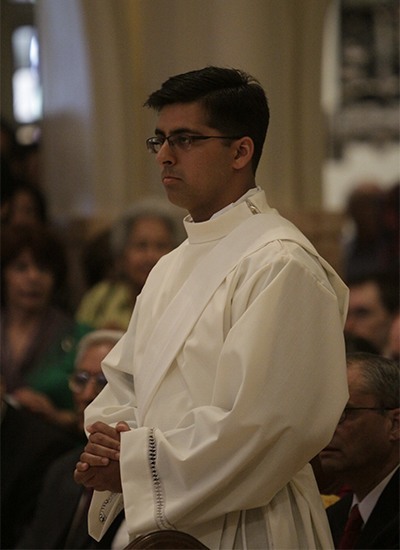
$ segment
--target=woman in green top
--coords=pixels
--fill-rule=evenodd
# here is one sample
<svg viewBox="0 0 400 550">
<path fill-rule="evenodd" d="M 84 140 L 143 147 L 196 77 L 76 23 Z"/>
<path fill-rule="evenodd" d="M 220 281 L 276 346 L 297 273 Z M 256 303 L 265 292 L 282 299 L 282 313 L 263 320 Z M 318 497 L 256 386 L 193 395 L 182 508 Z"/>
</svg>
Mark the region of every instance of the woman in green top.
<svg viewBox="0 0 400 550">
<path fill-rule="evenodd" d="M 0 317 L 1 339 L 0 359 L 1 363 L 1 374 L 8 393 L 23 406 L 51 421 L 71 430 L 75 425 L 72 397 L 67 382 L 73 370 L 77 344 L 83 335 L 91 331 L 92 327 L 77 322 L 61 308 L 55 305 L 57 296 L 65 280 L 67 268 L 63 245 L 50 229 L 39 225 L 28 226 L 7 226 L 2 228 L 1 243 L 1 313 Z"/>
</svg>

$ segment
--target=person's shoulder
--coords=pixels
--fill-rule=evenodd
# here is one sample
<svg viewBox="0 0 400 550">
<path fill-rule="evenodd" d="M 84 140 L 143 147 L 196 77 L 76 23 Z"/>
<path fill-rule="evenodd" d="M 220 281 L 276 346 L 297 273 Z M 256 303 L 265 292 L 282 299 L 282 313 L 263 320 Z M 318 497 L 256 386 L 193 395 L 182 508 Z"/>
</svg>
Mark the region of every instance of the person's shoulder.
<svg viewBox="0 0 400 550">
<path fill-rule="evenodd" d="M 118 284 L 113 281 L 105 279 L 94 285 L 85 292 L 81 300 L 81 304 L 85 303 L 89 301 L 101 299 L 107 294 Z"/>
<path fill-rule="evenodd" d="M 377 504 L 382 503 L 390 503 L 391 508 L 399 510 L 400 500 L 399 484 L 400 480 L 400 468 L 397 468 L 389 480 L 381 494 Z"/>
<path fill-rule="evenodd" d="M 61 472 L 67 470 L 71 472 L 74 470 L 76 464 L 79 460 L 80 456 L 83 451 L 84 444 L 76 446 L 76 443 L 73 448 L 67 450 L 57 457 L 52 463 L 49 469 L 49 474 L 51 473 L 57 475 Z"/>
<path fill-rule="evenodd" d="M 166 271 L 176 266 L 180 259 L 182 252 L 189 245 L 187 240 L 178 245 L 178 246 L 166 254 L 159 258 L 159 259 L 150 272 L 146 281 L 145 286 L 149 280 L 151 280 L 160 274 L 165 277 Z"/>
<path fill-rule="evenodd" d="M 74 323 L 73 316 L 59 306 L 53 305 L 48 308 L 46 315 L 46 322 L 51 324 L 53 328 L 56 327 L 60 333 L 70 330 Z"/>
<path fill-rule="evenodd" d="M 106 300 L 110 300 L 114 301 L 116 296 L 119 301 L 122 295 L 123 299 L 129 294 L 127 286 L 124 282 L 120 281 L 103 280 L 86 291 L 81 300 L 77 310 L 77 314 L 76 318 L 79 320 L 83 320 L 88 316 L 94 315 L 94 313 L 100 304 Z"/>
<path fill-rule="evenodd" d="M 78 341 L 84 336 L 89 333 L 94 331 L 95 329 L 94 327 L 86 322 L 80 321 L 79 322 L 78 320 L 74 323 L 72 332 Z"/>
<path fill-rule="evenodd" d="M 38 415 L 23 407 L 18 407 L 8 404 L 2 422 L 2 435 L 6 436 L 7 431 L 5 427 L 9 426 L 14 434 L 18 432 L 18 440 L 22 450 L 27 443 L 26 449 L 31 449 L 31 442 L 35 442 L 35 446 L 39 446 L 45 448 L 55 448 L 59 449 L 59 453 L 69 450 L 77 446 L 78 442 L 77 437 L 73 434 L 45 420 Z"/>
</svg>

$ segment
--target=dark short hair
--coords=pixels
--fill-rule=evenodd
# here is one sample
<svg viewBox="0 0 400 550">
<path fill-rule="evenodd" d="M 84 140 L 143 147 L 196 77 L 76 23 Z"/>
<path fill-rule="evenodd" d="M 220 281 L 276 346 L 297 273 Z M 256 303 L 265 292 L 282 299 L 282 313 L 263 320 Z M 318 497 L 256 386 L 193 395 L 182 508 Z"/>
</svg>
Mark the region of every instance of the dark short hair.
<svg viewBox="0 0 400 550">
<path fill-rule="evenodd" d="M 368 283 L 374 283 L 378 289 L 383 306 L 389 314 L 393 315 L 397 313 L 399 309 L 399 278 L 398 274 L 394 275 L 390 273 L 368 273 L 355 277 L 347 278 L 347 284 L 350 289 L 350 293 L 352 287 L 362 286 Z"/>
<path fill-rule="evenodd" d="M 365 352 L 346 353 L 348 367 L 357 366 L 360 368 L 364 381 L 364 386 L 365 390 L 374 395 L 378 402 L 378 406 L 393 408 L 399 408 L 400 386 L 400 366 L 397 361 L 377 354 L 373 354 Z"/>
<path fill-rule="evenodd" d="M 254 77 L 239 69 L 208 66 L 202 69 L 188 72 L 171 77 L 162 84 L 161 88 L 150 95 L 144 105 L 159 112 L 165 106 L 173 104 L 199 102 L 203 105 L 208 117 L 208 125 L 226 135 L 250 137 L 254 143 L 254 153 L 252 161 L 253 172 L 255 173 L 261 156 L 269 122 L 269 110 L 267 98 L 261 85 Z"/>
<path fill-rule="evenodd" d="M 20 254 L 25 250 L 29 250 L 37 264 L 50 270 L 54 278 L 55 291 L 66 283 L 67 269 L 67 264 L 65 248 L 63 242 L 53 230 L 45 226 L 39 225 L 16 225 L 11 226 L 5 225 L 1 230 L 1 300 L 4 305 L 4 271 L 10 263 L 17 259 Z"/>
<path fill-rule="evenodd" d="M 47 204 L 47 200 L 45 195 L 42 190 L 31 184 L 17 181 L 16 180 L 15 185 L 10 194 L 9 198 L 11 209 L 7 217 L 12 217 L 13 202 L 16 198 L 18 194 L 24 193 L 30 196 L 35 209 L 35 212 L 38 222 L 47 223 L 48 219 Z"/>
</svg>

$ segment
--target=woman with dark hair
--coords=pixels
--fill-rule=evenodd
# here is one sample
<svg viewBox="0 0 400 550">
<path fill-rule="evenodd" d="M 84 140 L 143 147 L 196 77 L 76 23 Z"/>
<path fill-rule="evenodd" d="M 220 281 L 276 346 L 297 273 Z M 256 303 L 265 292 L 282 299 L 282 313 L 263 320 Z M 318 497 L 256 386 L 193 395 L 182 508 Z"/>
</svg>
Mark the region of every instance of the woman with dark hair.
<svg viewBox="0 0 400 550">
<path fill-rule="evenodd" d="M 77 323 L 56 305 L 56 297 L 64 285 L 67 269 L 63 244 L 49 229 L 42 226 L 18 226 L 3 226 L 1 238 L 1 348 L 0 352 L 1 370 L 8 392 L 22 405 L 52 421 L 69 428 L 73 428 L 75 423 L 71 393 L 68 386 L 68 380 L 73 368 L 76 346 L 81 337 L 92 329 L 85 325 Z"/>
<path fill-rule="evenodd" d="M 2 224 L 18 225 L 39 224 L 48 222 L 47 205 L 46 197 L 39 188 L 29 184 L 15 181 L 11 183 L 9 191 L 2 197 L 1 220 Z"/>
</svg>

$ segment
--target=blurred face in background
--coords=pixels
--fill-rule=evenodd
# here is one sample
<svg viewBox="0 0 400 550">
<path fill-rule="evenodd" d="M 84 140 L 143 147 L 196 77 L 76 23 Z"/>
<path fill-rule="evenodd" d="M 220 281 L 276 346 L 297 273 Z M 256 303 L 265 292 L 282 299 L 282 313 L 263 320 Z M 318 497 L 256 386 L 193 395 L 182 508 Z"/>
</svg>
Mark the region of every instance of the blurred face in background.
<svg viewBox="0 0 400 550">
<path fill-rule="evenodd" d="M 122 269 L 125 276 L 135 289 L 141 290 L 151 270 L 160 258 L 173 249 L 173 236 L 165 222 L 161 219 L 153 217 L 144 217 L 139 219 L 133 224 L 126 248 L 125 249 L 122 264 Z"/>
<path fill-rule="evenodd" d="M 323 469 L 329 472 L 335 472 L 342 481 L 353 480 L 358 477 L 369 473 L 372 480 L 372 473 L 381 469 L 393 452 L 393 417 L 394 411 L 385 411 L 362 409 L 360 410 L 349 410 L 344 420 L 338 424 L 332 439 L 327 447 L 319 454 Z M 381 406 L 374 394 L 366 389 L 366 383 L 358 366 L 354 365 L 349 367 L 347 371 L 349 392 L 349 400 L 346 407 L 352 408 L 365 407 L 375 408 Z"/>
<path fill-rule="evenodd" d="M 8 222 L 12 224 L 30 224 L 39 223 L 42 221 L 35 201 L 31 194 L 24 190 L 15 193 L 15 194 L 10 205 L 9 217 Z"/>
<path fill-rule="evenodd" d="M 398 313 L 395 317 L 393 321 L 390 329 L 388 343 L 387 352 L 387 356 L 398 361 L 400 360 L 400 314 Z"/>
<path fill-rule="evenodd" d="M 70 386 L 73 396 L 77 418 L 78 427 L 82 432 L 84 429 L 84 410 L 94 399 L 100 392 L 106 384 L 106 380 L 102 372 L 101 363 L 105 357 L 114 346 L 116 342 L 108 341 L 100 342 L 89 345 L 84 353 L 75 371 L 70 380 Z"/>
<path fill-rule="evenodd" d="M 15 308 L 33 313 L 38 312 L 46 308 L 51 300 L 54 287 L 54 276 L 51 270 L 46 266 L 39 265 L 35 260 L 32 253 L 29 249 L 25 249 L 13 260 L 4 268 L 4 291 L 5 301 L 8 308 Z"/>
<path fill-rule="evenodd" d="M 15 188 L 9 197 L 2 202 L 1 213 L 1 222 L 12 226 L 23 225 L 46 224 L 47 220 L 47 206 L 46 199 L 41 190 L 30 185 L 22 184 Z"/>
<path fill-rule="evenodd" d="M 383 351 L 386 345 L 390 328 L 394 317 L 387 311 L 382 302 L 377 284 L 372 281 L 368 281 L 361 284 L 350 287 L 349 302 L 349 306 L 345 329 L 348 332 L 371 342 L 378 350 Z"/>
</svg>

